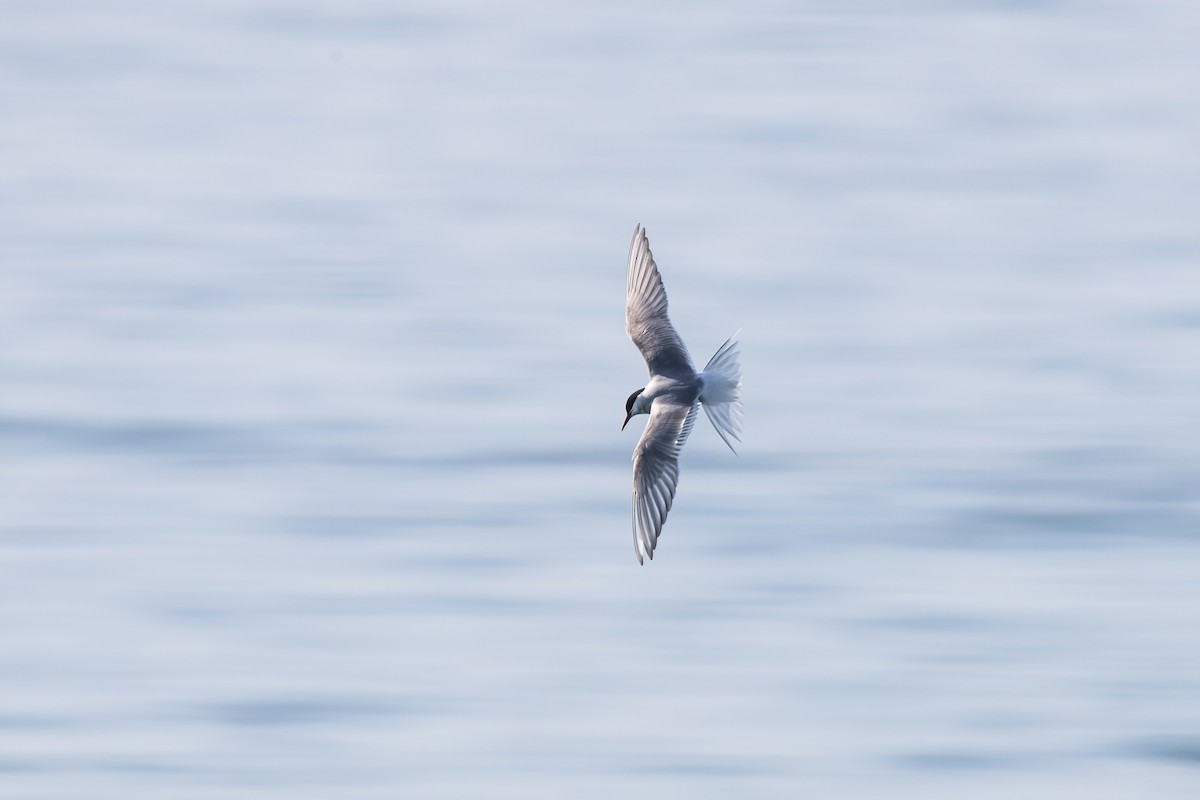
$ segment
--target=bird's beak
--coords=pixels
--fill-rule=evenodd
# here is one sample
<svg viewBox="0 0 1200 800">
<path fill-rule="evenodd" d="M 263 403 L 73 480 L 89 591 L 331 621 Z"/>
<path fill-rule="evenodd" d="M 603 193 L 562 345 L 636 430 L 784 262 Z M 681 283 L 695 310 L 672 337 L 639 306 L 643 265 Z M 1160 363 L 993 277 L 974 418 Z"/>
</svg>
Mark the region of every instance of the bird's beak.
<svg viewBox="0 0 1200 800">
<path fill-rule="evenodd" d="M 632 417 L 632 413 L 627 413 L 627 415 L 621 427 L 622 432 L 623 431 L 629 421 Z"/>
</svg>

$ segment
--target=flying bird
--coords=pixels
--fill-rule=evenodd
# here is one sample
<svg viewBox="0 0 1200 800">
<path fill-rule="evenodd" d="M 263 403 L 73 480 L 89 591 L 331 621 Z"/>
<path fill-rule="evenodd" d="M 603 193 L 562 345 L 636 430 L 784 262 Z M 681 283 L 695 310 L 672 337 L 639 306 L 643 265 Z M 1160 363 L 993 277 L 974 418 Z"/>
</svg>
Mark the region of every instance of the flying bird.
<svg viewBox="0 0 1200 800">
<path fill-rule="evenodd" d="M 703 407 L 718 434 L 736 455 L 732 440 L 741 441 L 742 408 L 740 399 L 741 373 L 736 332 L 716 352 L 702 371 L 697 372 L 686 348 L 669 319 L 667 296 L 644 229 L 640 224 L 635 229 L 629 252 L 626 306 L 626 330 L 648 365 L 650 381 L 628 397 L 622 431 L 634 415 L 649 414 L 647 425 L 633 453 L 633 533 L 636 554 L 639 564 L 652 557 L 677 488 L 679 454 L 693 427 L 699 407 Z"/>
</svg>

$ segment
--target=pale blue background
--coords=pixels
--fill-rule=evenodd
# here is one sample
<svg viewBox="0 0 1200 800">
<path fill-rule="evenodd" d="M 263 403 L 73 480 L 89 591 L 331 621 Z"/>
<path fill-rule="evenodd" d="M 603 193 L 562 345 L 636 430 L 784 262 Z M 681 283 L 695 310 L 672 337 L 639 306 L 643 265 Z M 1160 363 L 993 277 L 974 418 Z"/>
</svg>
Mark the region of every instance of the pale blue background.
<svg viewBox="0 0 1200 800">
<path fill-rule="evenodd" d="M 1192 1 L 681 3 L 77 2 L 7 3 L 0 35 L 0 797 L 21 798 L 1131 798 L 1200 796 L 1200 11 Z M 699 361 L 743 327 L 747 427 L 742 456 L 734 459 L 702 419 L 684 453 L 681 491 L 654 564 L 636 567 L 630 530 L 628 458 L 641 426 L 619 433 L 625 397 L 644 382 L 644 366 L 622 331 L 625 248 L 636 221 L 647 224 L 679 328 Z"/>
</svg>

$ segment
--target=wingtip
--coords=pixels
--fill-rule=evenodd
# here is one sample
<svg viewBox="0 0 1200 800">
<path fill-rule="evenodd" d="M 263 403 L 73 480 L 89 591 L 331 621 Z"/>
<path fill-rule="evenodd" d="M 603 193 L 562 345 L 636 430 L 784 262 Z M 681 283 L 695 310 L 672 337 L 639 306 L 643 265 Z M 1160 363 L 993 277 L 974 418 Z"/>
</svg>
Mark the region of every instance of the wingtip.
<svg viewBox="0 0 1200 800">
<path fill-rule="evenodd" d="M 639 222 L 635 227 L 631 240 L 627 257 L 628 261 L 632 262 L 633 256 L 636 249 L 639 238 L 644 236 L 644 229 Z"/>
</svg>

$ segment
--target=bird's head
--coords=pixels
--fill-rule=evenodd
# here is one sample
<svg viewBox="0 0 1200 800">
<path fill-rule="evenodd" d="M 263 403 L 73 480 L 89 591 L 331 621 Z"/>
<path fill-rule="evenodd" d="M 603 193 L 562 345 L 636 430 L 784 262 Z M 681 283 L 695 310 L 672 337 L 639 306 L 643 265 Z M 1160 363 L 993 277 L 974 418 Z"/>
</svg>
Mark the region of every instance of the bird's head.
<svg viewBox="0 0 1200 800">
<path fill-rule="evenodd" d="M 646 402 L 642 395 L 645 390 L 644 387 L 633 392 L 628 398 L 626 402 L 626 417 L 621 429 L 624 430 L 624 428 L 632 417 L 639 414 L 649 413 L 649 402 Z"/>
</svg>

